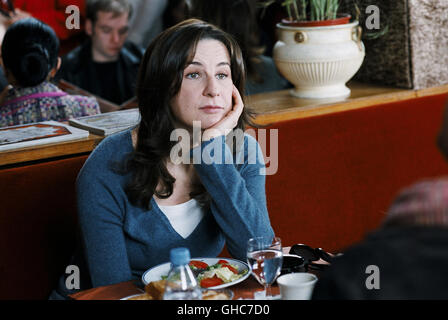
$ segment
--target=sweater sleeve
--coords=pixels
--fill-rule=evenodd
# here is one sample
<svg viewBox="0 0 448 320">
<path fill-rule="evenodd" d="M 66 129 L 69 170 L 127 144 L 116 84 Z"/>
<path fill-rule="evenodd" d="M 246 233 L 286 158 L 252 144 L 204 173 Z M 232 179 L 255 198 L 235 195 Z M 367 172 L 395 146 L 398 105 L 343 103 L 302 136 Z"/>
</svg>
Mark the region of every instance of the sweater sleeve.
<svg viewBox="0 0 448 320">
<path fill-rule="evenodd" d="M 127 254 L 123 224 L 124 208 L 120 196 L 119 183 L 107 167 L 107 157 L 102 153 L 103 149 L 100 144 L 81 170 L 77 180 L 77 194 L 78 212 L 85 254 L 93 287 L 101 286 L 131 280 L 132 274 Z"/>
<path fill-rule="evenodd" d="M 223 136 L 212 139 L 197 147 L 192 150 L 195 168 L 203 184 L 212 198 L 211 210 L 225 237 L 228 249 L 232 256 L 242 260 L 246 260 L 246 248 L 248 239 L 257 236 L 273 236 L 273 231 L 270 222 L 266 204 L 265 183 L 265 167 L 261 150 L 256 140 L 249 135 L 245 135 L 244 142 L 244 155 L 233 157 L 232 153 Z"/>
</svg>

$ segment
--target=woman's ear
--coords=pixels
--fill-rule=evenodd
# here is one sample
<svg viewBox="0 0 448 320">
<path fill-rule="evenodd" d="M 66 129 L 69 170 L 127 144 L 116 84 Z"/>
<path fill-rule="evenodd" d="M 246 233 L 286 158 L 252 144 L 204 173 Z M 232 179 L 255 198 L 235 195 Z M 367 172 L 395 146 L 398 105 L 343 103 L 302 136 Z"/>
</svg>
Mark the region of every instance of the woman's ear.
<svg viewBox="0 0 448 320">
<path fill-rule="evenodd" d="M 57 72 L 60 68 L 61 66 L 61 62 L 62 60 L 59 56 L 57 60 L 56 70 Z"/>
<path fill-rule="evenodd" d="M 54 77 L 59 69 L 60 69 L 61 65 L 61 58 L 59 57 L 58 56 L 56 66 L 50 70 L 50 79 Z"/>
</svg>

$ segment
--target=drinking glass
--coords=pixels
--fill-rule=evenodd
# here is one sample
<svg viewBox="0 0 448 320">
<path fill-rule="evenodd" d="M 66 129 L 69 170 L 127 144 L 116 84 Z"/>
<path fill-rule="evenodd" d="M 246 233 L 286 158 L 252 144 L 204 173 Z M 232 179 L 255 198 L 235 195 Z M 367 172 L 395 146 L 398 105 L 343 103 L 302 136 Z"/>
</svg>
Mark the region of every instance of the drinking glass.
<svg viewBox="0 0 448 320">
<path fill-rule="evenodd" d="M 257 280 L 264 288 L 264 294 L 267 299 L 272 299 L 271 286 L 281 271 L 283 257 L 281 241 L 280 237 L 256 237 L 248 240 L 247 249 L 247 260 L 251 272 Z"/>
</svg>

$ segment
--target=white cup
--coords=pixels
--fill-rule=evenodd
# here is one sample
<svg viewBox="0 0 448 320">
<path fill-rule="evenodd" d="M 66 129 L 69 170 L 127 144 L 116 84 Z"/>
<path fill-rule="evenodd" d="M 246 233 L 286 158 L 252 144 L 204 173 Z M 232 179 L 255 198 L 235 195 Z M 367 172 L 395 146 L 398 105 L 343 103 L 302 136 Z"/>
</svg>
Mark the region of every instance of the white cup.
<svg viewBox="0 0 448 320">
<path fill-rule="evenodd" d="M 301 272 L 299 273 L 291 273 L 280 276 L 277 280 L 279 287 L 282 300 L 310 300 L 317 278 L 314 274 Z"/>
</svg>

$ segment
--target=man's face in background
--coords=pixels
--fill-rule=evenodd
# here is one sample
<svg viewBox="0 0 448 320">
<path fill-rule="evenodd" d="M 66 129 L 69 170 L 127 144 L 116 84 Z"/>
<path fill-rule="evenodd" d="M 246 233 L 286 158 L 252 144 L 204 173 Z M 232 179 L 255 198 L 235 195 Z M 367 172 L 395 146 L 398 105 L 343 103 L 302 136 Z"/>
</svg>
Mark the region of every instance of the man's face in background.
<svg viewBox="0 0 448 320">
<path fill-rule="evenodd" d="M 92 53 L 93 61 L 98 62 L 109 62 L 116 61 L 123 46 L 127 38 L 129 29 L 128 20 L 129 15 L 127 12 L 117 15 L 111 12 L 98 11 L 97 14 L 97 19 L 95 23 L 90 20 L 86 20 L 86 31 L 92 40 Z"/>
</svg>

